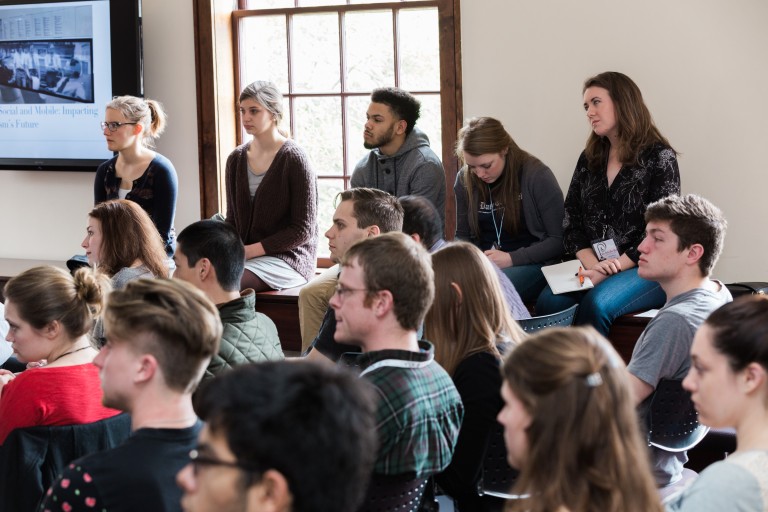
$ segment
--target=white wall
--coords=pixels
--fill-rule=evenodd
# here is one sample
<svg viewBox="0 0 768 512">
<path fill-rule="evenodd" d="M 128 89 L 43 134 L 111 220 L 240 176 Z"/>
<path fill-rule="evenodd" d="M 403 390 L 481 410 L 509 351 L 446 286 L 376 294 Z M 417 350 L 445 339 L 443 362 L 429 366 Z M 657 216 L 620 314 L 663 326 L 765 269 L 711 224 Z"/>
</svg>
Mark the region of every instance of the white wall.
<svg viewBox="0 0 768 512">
<path fill-rule="evenodd" d="M 461 0 L 464 116 L 490 115 L 500 118 L 521 146 L 535 154 L 554 170 L 564 191 L 588 132 L 581 104 L 581 85 L 586 77 L 605 70 L 620 70 L 637 81 L 661 130 L 680 152 L 683 193 L 695 192 L 709 198 L 724 210 L 730 225 L 724 253 L 715 274 L 726 281 L 768 279 L 768 236 L 762 222 L 768 218 L 768 175 L 764 148 L 768 142 L 768 30 L 768 1 L 744 0 L 729 3 L 718 0 L 647 0 L 643 2 L 619 0 Z M 170 116 L 168 130 L 158 142 L 158 150 L 173 161 L 179 173 L 180 190 L 176 224 L 178 230 L 200 217 L 192 7 L 188 0 L 144 0 L 145 86 L 147 95 L 163 102 Z M 64 259 L 78 252 L 86 217 L 92 201 L 92 174 L 0 171 L 0 257 Z"/>
<path fill-rule="evenodd" d="M 765 149 L 768 139 L 768 2 L 757 0 L 726 2 L 719 0 L 648 0 L 641 2 L 619 0 L 461 0 L 461 11 L 464 117 L 487 115 L 499 118 L 519 144 L 546 162 L 553 170 L 565 192 L 589 131 L 582 107 L 581 87 L 585 78 L 608 69 L 624 72 L 637 82 L 659 127 L 679 153 L 683 193 L 699 193 L 722 208 L 729 222 L 726 247 L 714 274 L 727 282 L 739 280 L 768 280 L 768 231 L 764 226 L 768 211 L 768 165 Z"/>
<path fill-rule="evenodd" d="M 145 94 L 162 102 L 169 116 L 169 126 L 157 143 L 157 150 L 173 162 L 179 175 L 179 197 L 176 220 L 177 230 L 200 218 L 199 175 L 198 168 L 196 90 L 194 67 L 194 45 L 192 3 L 187 0 L 143 0 L 145 87 Z M 82 252 L 79 246 L 85 231 L 86 216 L 93 204 L 93 173 L 12 171 L 0 171 L 0 258 L 65 259 Z"/>
</svg>

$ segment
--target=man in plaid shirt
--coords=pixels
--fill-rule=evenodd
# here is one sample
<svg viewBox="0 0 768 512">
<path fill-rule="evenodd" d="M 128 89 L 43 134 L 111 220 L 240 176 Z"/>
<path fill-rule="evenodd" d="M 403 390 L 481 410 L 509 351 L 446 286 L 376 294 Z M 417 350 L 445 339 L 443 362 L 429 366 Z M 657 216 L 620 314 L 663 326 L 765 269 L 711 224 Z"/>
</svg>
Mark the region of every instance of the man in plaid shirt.
<svg viewBox="0 0 768 512">
<path fill-rule="evenodd" d="M 360 345 L 363 354 L 344 354 L 341 363 L 359 367 L 362 377 L 373 383 L 378 394 L 377 425 L 380 444 L 374 469 L 374 480 L 379 476 L 396 476 L 413 479 L 424 479 L 443 470 L 450 462 L 461 424 L 464 407 L 449 375 L 433 358 L 434 347 L 427 341 L 418 341 L 417 331 L 434 297 L 434 278 L 429 254 L 421 245 L 403 233 L 393 232 L 356 242 L 341 260 L 341 272 L 336 290 L 330 302 L 336 317 L 335 341 Z"/>
</svg>

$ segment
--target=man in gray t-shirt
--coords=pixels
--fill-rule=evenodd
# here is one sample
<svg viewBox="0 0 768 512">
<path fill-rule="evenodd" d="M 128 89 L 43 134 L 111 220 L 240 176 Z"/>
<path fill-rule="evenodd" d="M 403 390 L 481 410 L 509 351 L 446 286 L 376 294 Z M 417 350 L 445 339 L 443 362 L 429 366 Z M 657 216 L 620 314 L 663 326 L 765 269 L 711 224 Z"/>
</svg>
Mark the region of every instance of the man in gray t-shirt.
<svg viewBox="0 0 768 512">
<path fill-rule="evenodd" d="M 628 368 L 639 413 L 645 419 L 654 389 L 662 379 L 684 379 L 690 367 L 690 348 L 696 330 L 714 310 L 733 299 L 726 287 L 720 282 L 709 278 L 722 249 L 726 226 L 726 222 L 719 209 L 705 199 L 695 195 L 669 196 L 648 206 L 646 213 L 646 237 L 638 247 L 640 254 L 638 274 L 643 278 L 658 282 L 667 295 L 667 302 L 649 323 L 636 343 Z M 672 484 L 679 480 L 687 457 L 686 452 L 674 453 L 652 448 L 654 477 L 660 487 Z"/>
</svg>

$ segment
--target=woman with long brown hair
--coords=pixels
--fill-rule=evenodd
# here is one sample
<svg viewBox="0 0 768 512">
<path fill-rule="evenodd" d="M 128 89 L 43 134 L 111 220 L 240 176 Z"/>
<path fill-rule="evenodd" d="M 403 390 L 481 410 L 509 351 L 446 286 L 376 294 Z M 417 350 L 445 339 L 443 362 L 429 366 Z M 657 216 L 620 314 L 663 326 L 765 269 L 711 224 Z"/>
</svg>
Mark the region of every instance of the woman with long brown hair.
<svg viewBox="0 0 768 512">
<path fill-rule="evenodd" d="M 121 289 L 130 280 L 145 277 L 167 277 L 169 273 L 167 259 L 162 240 L 150 218 L 140 206 L 131 201 L 119 199 L 104 202 L 95 206 L 89 214 L 86 236 L 81 245 L 86 251 L 86 255 L 90 264 L 111 278 L 114 289 Z"/>
<path fill-rule="evenodd" d="M 540 269 L 543 264 L 557 260 L 563 253 L 562 233 L 563 229 L 563 194 L 552 171 L 538 159 L 519 147 L 500 121 L 489 117 L 478 117 L 470 120 L 458 133 L 456 153 L 465 165 L 458 174 L 454 185 L 457 214 L 456 238 L 471 242 L 484 251 L 486 256 L 503 271 L 515 286 L 523 301 L 534 301 L 546 283 Z"/>
<path fill-rule="evenodd" d="M 580 260 L 584 275 L 596 286 L 590 290 L 554 295 L 549 287 L 544 288 L 536 303 L 536 315 L 552 314 L 580 304 L 574 324 L 591 324 L 605 337 L 615 318 L 629 312 L 661 307 L 666 298 L 658 283 L 644 280 L 637 275 L 638 247 L 645 236 L 645 211 L 649 204 L 670 195 L 680 193 L 680 178 L 675 151 L 655 125 L 638 86 L 626 75 L 616 72 L 604 72 L 586 80 L 583 89 L 583 105 L 591 130 L 585 149 L 579 157 L 565 201 L 564 240 L 565 252 Z"/>
<path fill-rule="evenodd" d="M 658 512 L 662 509 L 651 471 L 648 452 L 642 440 L 627 371 L 620 357 L 607 340 L 590 327 L 546 328 L 512 349 L 503 366 L 504 383 L 501 392 L 505 405 L 498 418 L 504 429 L 509 463 L 521 471 L 512 492 L 520 497 L 508 503 L 508 511 L 549 512 Z"/>
<path fill-rule="evenodd" d="M 525 334 L 512 318 L 502 294 L 497 275 L 494 271 L 491 263 L 478 248 L 468 242 L 454 242 L 446 245 L 432 255 L 435 278 L 435 298 L 425 318 L 425 338 L 431 341 L 435 348 L 435 359 L 451 376 L 464 404 L 464 417 L 451 463 L 436 479 L 441 488 L 458 502 L 460 510 L 485 511 L 500 510 L 502 504 L 497 498 L 478 496 L 477 486 L 489 438 L 497 424 L 496 417 L 502 406 L 500 393 L 501 379 L 500 371 L 501 353 L 507 346 L 521 342 Z"/>
</svg>

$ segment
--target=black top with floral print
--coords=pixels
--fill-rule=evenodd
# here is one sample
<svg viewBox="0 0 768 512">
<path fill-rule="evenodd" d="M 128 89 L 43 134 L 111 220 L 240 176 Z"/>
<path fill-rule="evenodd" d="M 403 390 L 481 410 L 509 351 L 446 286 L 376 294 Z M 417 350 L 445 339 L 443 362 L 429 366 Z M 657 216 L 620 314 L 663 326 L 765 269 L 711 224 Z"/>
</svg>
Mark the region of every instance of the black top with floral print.
<svg viewBox="0 0 768 512">
<path fill-rule="evenodd" d="M 592 243 L 609 238 L 613 239 L 620 253 L 637 262 L 639 258 L 638 246 L 644 238 L 645 226 L 644 214 L 649 204 L 667 196 L 680 193 L 680 176 L 675 150 L 661 144 L 654 144 L 641 152 L 638 165 L 623 165 L 609 188 L 605 166 L 596 170 L 589 170 L 585 153 L 580 155 L 565 201 L 564 236 L 564 245 L 567 253 L 574 255 L 581 249 L 592 247 Z"/>
</svg>

